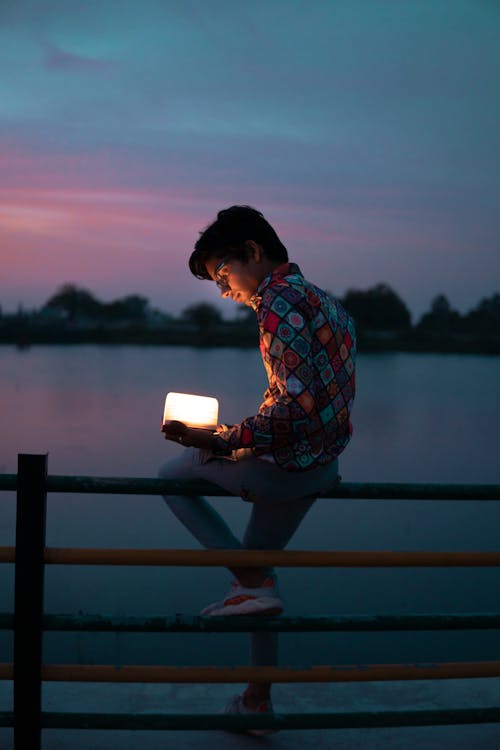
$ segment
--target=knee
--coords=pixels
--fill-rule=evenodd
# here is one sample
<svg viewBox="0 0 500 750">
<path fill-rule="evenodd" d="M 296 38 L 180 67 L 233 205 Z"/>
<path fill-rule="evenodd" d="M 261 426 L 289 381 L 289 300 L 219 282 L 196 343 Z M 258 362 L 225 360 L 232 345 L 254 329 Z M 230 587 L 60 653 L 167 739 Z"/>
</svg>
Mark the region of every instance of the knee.
<svg viewBox="0 0 500 750">
<path fill-rule="evenodd" d="M 158 479 L 171 479 L 175 478 L 178 479 L 179 477 L 172 473 L 172 468 L 169 461 L 161 466 L 158 470 Z M 174 495 L 167 494 L 163 494 L 162 497 L 163 499 L 172 510 L 175 505 L 180 498 Z"/>
<path fill-rule="evenodd" d="M 161 465 L 158 470 L 158 479 L 169 479 L 181 481 L 185 477 L 180 469 L 178 460 L 174 459 Z M 185 497 L 171 494 L 162 494 L 162 498 L 170 509 L 175 513 L 185 505 Z"/>
<path fill-rule="evenodd" d="M 158 469 L 158 478 L 163 479 L 178 478 L 186 473 L 184 457 L 185 456 L 181 455 L 164 462 Z"/>
</svg>

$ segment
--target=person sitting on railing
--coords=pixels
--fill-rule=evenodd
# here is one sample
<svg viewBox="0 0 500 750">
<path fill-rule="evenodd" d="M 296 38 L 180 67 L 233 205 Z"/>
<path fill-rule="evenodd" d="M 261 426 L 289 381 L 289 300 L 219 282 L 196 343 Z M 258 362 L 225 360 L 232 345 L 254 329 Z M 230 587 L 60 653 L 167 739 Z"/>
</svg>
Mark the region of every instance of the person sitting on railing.
<svg viewBox="0 0 500 750">
<path fill-rule="evenodd" d="M 257 413 L 232 426 L 220 425 L 215 432 L 191 428 L 179 422 L 164 423 L 165 438 L 195 448 L 161 466 L 160 477 L 182 480 L 197 478 L 207 480 L 252 503 L 252 512 L 242 543 L 235 536 L 221 517 L 203 497 L 164 496 L 172 511 L 202 545 L 208 548 L 284 549 L 317 496 L 338 479 L 338 455 L 347 447 L 352 431 L 350 416 L 354 397 L 356 340 L 353 320 L 338 301 L 305 279 L 297 265 L 288 261 L 288 253 L 275 231 L 259 211 L 247 206 L 235 206 L 219 212 L 216 220 L 201 233 L 188 264 L 196 278 L 214 280 L 222 296 L 252 307 L 257 315 L 261 354 L 270 384 Z M 245 568 L 232 569 L 235 579 L 226 597 L 202 610 L 202 615 L 275 615 L 284 611 L 273 569 Z M 233 713 L 271 711 L 270 685 L 250 684 L 243 696 L 236 696 L 227 710 Z M 252 656 L 257 664 L 275 664 L 277 640 L 273 634 L 254 633 Z"/>
</svg>

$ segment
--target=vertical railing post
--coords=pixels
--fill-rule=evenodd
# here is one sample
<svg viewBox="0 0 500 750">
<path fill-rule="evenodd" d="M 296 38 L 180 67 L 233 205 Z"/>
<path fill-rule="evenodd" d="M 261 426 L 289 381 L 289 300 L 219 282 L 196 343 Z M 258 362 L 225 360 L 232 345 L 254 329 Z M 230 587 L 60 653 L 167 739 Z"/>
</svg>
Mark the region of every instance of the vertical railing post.
<svg viewBox="0 0 500 750">
<path fill-rule="evenodd" d="M 18 459 L 15 579 L 14 626 L 14 746 L 16 750 L 41 750 L 41 678 L 42 656 L 42 628 L 44 585 L 44 553 L 45 543 L 47 455 L 19 454 Z"/>
</svg>

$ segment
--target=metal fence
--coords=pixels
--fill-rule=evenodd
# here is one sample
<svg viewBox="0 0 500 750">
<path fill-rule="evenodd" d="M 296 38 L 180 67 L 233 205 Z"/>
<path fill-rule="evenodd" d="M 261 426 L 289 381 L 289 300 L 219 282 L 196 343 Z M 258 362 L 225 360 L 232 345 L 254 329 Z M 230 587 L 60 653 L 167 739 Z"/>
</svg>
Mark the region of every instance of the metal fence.
<svg viewBox="0 0 500 750">
<path fill-rule="evenodd" d="M 18 458 L 18 474 L 0 476 L 0 490 L 17 491 L 16 547 L 0 547 L 0 563 L 15 563 L 15 590 L 14 613 L 0 613 L 0 628 L 14 632 L 14 663 L 0 664 L 0 679 L 14 681 L 14 710 L 0 712 L 0 727 L 13 727 L 15 750 L 39 750 L 43 728 L 148 729 L 220 729 L 237 730 L 268 727 L 279 729 L 383 727 L 500 722 L 500 707 L 387 711 L 364 711 L 277 714 L 273 717 L 194 714 L 63 713 L 42 711 L 41 692 L 42 681 L 182 683 L 273 682 L 312 683 L 500 677 L 500 660 L 427 664 L 392 664 L 312 667 L 307 669 L 264 666 L 208 667 L 83 665 L 52 665 L 42 663 L 42 638 L 44 631 L 137 632 L 302 632 L 500 629 L 500 612 L 479 613 L 386 616 L 270 617 L 115 617 L 100 615 L 57 615 L 43 612 L 44 574 L 45 565 L 134 565 L 199 566 L 378 567 L 431 567 L 500 566 L 500 552 L 339 551 L 198 550 L 49 548 L 45 546 L 46 501 L 48 492 L 119 494 L 203 494 L 223 497 L 231 494 L 207 482 L 188 482 L 143 478 L 111 478 L 47 476 L 47 456 L 21 454 Z M 381 500 L 500 500 L 500 485 L 340 483 L 322 497 Z"/>
</svg>

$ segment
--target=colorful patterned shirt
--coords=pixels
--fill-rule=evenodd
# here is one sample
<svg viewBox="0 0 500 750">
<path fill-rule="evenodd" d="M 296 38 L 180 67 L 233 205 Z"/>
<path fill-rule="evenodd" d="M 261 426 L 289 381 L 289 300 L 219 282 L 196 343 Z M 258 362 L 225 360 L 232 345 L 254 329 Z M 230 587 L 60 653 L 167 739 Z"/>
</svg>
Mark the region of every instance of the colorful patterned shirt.
<svg viewBox="0 0 500 750">
<path fill-rule="evenodd" d="M 352 433 L 350 416 L 355 390 L 355 368 L 356 340 L 353 320 L 338 301 L 306 280 L 295 263 L 285 263 L 277 268 L 263 280 L 251 301 L 258 320 L 261 354 L 270 384 L 257 415 L 246 418 L 238 425 L 218 427 L 218 433 L 231 449 L 251 448 L 255 455 L 268 457 L 286 470 L 303 471 L 327 464 L 336 458 L 346 446 Z"/>
</svg>

